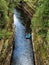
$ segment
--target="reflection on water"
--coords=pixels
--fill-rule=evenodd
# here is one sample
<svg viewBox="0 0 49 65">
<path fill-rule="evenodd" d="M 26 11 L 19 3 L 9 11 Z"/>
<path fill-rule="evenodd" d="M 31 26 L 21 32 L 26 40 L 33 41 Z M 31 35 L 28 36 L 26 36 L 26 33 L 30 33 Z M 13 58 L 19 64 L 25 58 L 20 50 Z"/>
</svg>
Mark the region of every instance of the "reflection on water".
<svg viewBox="0 0 49 65">
<path fill-rule="evenodd" d="M 31 46 L 30 41 L 31 40 L 26 40 L 25 35 L 25 27 L 21 24 L 23 23 L 20 23 L 24 21 L 21 19 L 20 13 L 16 10 L 14 10 L 14 18 L 15 32 L 15 38 L 14 49 L 12 59 L 11 65 L 33 65 L 33 55 Z"/>
</svg>

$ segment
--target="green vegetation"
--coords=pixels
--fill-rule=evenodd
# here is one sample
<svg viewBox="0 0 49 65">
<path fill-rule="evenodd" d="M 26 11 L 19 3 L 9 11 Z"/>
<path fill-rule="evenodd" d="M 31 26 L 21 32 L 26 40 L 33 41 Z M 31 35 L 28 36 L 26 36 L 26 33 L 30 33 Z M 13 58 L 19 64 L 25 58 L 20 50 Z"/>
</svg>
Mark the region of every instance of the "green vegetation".
<svg viewBox="0 0 49 65">
<path fill-rule="evenodd" d="M 9 36 L 8 31 L 10 34 L 9 30 L 10 28 L 11 30 L 12 25 L 12 21 L 13 17 L 12 16 L 13 12 L 14 4 L 12 1 L 8 0 L 0 0 L 0 39 L 3 39 L 5 35 L 7 36 L 8 34 Z M 11 18 L 10 19 L 10 17 L 11 17 Z M 7 34 L 5 34 L 5 33 L 6 33 Z"/>
<path fill-rule="evenodd" d="M 40 58 L 37 57 L 37 59 L 40 59 L 38 61 L 40 61 L 38 65 L 41 65 L 39 64 L 44 65 L 49 65 L 48 59 L 49 51 L 48 53 L 49 45 L 49 0 L 43 0 L 43 2 L 38 6 L 40 7 L 37 7 L 35 14 L 33 16 L 31 24 L 32 31 L 34 32 L 34 41 L 35 45 L 34 43 L 36 54 L 40 56 Z M 38 52 L 37 50 L 38 48 Z M 37 63 L 38 63 L 39 62 L 37 62 Z"/>
<path fill-rule="evenodd" d="M 6 59 L 9 53 L 10 55 L 11 51 L 12 43 L 13 39 L 12 41 L 13 36 L 12 38 L 13 34 L 13 10 L 15 5 L 14 4 L 12 0 L 0 0 L 0 65 L 4 65 Z M 11 45 L 11 46 L 10 47 L 10 45 Z M 10 49 L 10 50 L 9 51 L 9 49 Z M 10 59 L 9 58 L 9 60 L 10 60 Z"/>
<path fill-rule="evenodd" d="M 32 32 L 35 34 L 33 35 L 34 41 L 33 39 L 34 43 L 34 47 L 37 61 L 37 65 L 49 65 L 49 61 L 48 63 L 49 59 L 49 0 L 23 0 L 24 4 L 25 3 L 35 11 L 35 12 L 31 20 L 31 26 Z M 5 39 L 5 40 L 9 38 L 12 33 L 12 29 L 13 17 L 13 10 L 16 5 L 20 6 L 18 5 L 21 4 L 22 0 L 12 0 L 14 1 L 10 0 L 0 0 L 0 40 Z M 4 40 L 4 44 L 3 47 L 6 48 L 6 44 Z"/>
</svg>

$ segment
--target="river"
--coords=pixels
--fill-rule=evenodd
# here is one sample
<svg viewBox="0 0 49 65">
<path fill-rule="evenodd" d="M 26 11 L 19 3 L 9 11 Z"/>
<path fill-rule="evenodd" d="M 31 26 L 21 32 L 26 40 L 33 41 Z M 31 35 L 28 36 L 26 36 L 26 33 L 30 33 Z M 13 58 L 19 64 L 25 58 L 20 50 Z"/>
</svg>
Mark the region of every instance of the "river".
<svg viewBox="0 0 49 65">
<path fill-rule="evenodd" d="M 31 44 L 30 39 L 26 39 L 25 34 L 25 28 L 22 23 L 23 21 L 22 17 L 20 16 L 20 12 L 18 12 L 15 8 L 14 11 L 14 21 L 15 31 L 15 35 L 14 33 L 15 37 L 15 40 L 13 53 L 12 58 L 11 65 L 34 65 L 33 58 L 33 53 Z"/>
</svg>

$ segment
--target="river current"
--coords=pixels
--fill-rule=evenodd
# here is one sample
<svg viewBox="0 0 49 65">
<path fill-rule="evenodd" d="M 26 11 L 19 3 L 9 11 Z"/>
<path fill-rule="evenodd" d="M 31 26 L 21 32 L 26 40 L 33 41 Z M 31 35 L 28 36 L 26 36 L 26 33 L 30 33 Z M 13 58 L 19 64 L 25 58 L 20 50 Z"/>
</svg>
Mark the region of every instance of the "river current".
<svg viewBox="0 0 49 65">
<path fill-rule="evenodd" d="M 14 11 L 14 21 L 15 31 L 15 35 L 14 33 L 15 37 L 14 35 L 15 39 L 14 47 L 13 54 L 11 64 L 12 65 L 34 65 L 33 60 L 33 53 L 31 44 L 30 39 L 26 39 L 25 34 L 25 28 L 21 22 L 23 22 L 21 15 L 20 17 L 20 12 L 18 12 L 15 8 Z"/>
</svg>

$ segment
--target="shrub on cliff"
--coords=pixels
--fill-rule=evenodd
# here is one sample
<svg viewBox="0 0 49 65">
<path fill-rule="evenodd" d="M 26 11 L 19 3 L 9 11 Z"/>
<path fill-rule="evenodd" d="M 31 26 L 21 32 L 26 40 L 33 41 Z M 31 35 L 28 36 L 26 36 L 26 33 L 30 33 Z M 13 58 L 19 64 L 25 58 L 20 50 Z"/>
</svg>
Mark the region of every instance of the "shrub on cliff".
<svg viewBox="0 0 49 65">
<path fill-rule="evenodd" d="M 7 6 L 6 1 L 2 0 L 0 0 L 0 27 L 1 29 L 3 25 L 4 26 L 6 24 L 7 14 L 8 7 Z"/>
<path fill-rule="evenodd" d="M 43 0 L 43 2 L 40 5 L 39 7 L 38 6 L 36 11 L 32 19 L 32 22 L 31 22 L 31 27 L 34 33 L 34 46 L 35 46 L 35 51 L 36 51 L 36 58 L 37 58 L 37 61 L 39 61 L 37 62 L 38 63 L 38 65 L 49 65 L 49 62 L 48 61 L 49 59 L 48 59 L 48 55 L 49 55 L 48 49 L 49 50 L 49 0 Z M 44 53 L 43 50 L 44 50 Z M 38 59 L 40 59 L 38 60 Z M 42 48 L 42 49 L 41 49 Z M 39 63 L 38 62 L 39 62 Z"/>
<path fill-rule="evenodd" d="M 33 28 L 34 26 L 34 30 L 36 28 L 40 29 L 38 28 L 43 29 L 47 29 L 45 28 L 49 27 L 49 6 L 48 8 L 49 4 L 49 1 L 47 0 L 46 2 L 46 0 L 40 5 L 41 6 L 37 8 L 37 10 L 32 19 L 32 24 L 31 22 Z"/>
</svg>

